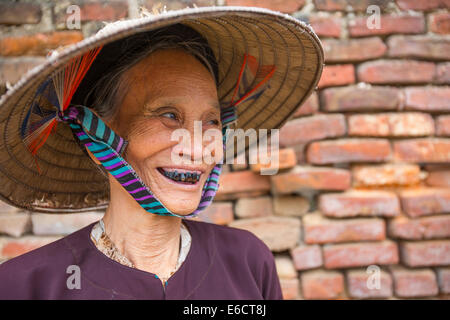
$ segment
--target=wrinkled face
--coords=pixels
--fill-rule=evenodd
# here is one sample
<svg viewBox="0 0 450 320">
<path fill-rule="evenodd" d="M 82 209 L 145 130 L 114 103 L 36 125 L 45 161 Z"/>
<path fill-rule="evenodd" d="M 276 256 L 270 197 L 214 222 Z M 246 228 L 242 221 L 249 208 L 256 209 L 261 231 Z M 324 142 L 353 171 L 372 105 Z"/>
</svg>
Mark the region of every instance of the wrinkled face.
<svg viewBox="0 0 450 320">
<path fill-rule="evenodd" d="M 211 130 L 221 130 L 220 113 L 217 92 L 213 76 L 203 64 L 182 49 L 165 49 L 154 52 L 124 74 L 128 89 L 116 115 L 109 124 L 117 133 L 129 141 L 124 157 L 133 167 L 144 182 L 165 207 L 174 213 L 186 215 L 194 211 L 198 206 L 204 184 L 215 164 L 204 160 L 203 153 L 206 146 L 211 142 L 202 141 L 194 143 L 194 121 L 201 121 L 202 131 Z M 182 128 L 191 135 L 191 147 L 179 151 L 179 146 L 173 149 L 180 141 L 171 139 L 173 132 Z M 188 161 L 180 164 L 173 158 L 174 153 Z"/>
</svg>

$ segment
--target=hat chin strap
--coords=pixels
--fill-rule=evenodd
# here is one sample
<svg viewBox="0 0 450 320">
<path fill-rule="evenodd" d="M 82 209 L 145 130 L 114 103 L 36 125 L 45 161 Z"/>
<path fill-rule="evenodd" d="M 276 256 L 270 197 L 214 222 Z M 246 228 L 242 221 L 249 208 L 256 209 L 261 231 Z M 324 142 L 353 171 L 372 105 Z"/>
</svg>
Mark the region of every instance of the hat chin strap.
<svg viewBox="0 0 450 320">
<path fill-rule="evenodd" d="M 133 168 L 122 156 L 128 142 L 117 134 L 110 128 L 97 116 L 84 106 L 71 106 L 62 113 L 57 113 L 57 120 L 68 123 L 79 142 L 91 152 L 101 164 L 122 186 L 136 201 L 143 209 L 150 213 L 165 216 L 174 216 L 182 218 L 194 217 L 212 203 L 214 197 L 218 188 L 218 179 L 222 168 L 222 164 L 217 164 L 209 175 L 203 188 L 200 204 L 195 211 L 187 215 L 180 215 L 172 212 L 163 205 L 145 184 Z"/>
</svg>

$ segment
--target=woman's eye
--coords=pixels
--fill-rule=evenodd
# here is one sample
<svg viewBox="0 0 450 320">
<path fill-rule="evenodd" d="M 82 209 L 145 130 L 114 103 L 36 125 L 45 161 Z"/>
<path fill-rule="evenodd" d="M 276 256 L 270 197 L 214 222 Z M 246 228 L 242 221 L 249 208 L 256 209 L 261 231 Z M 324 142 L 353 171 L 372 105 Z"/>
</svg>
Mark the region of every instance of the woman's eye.
<svg viewBox="0 0 450 320">
<path fill-rule="evenodd" d="M 168 118 L 176 120 L 177 119 L 177 115 L 175 113 L 171 112 L 165 112 L 167 113 L 163 113 L 162 116 Z"/>
<path fill-rule="evenodd" d="M 220 121 L 216 119 L 212 119 L 214 120 L 209 120 L 208 123 L 212 125 L 217 126 L 220 124 Z"/>
</svg>

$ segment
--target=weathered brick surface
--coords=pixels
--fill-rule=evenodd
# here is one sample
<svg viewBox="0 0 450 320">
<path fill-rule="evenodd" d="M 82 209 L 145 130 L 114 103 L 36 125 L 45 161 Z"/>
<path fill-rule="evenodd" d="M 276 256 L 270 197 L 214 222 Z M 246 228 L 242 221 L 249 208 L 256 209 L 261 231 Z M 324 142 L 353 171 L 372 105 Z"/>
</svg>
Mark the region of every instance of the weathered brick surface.
<svg viewBox="0 0 450 320">
<path fill-rule="evenodd" d="M 428 62 L 409 60 L 377 60 L 360 64 L 357 69 L 357 77 L 359 81 L 376 84 L 400 84 L 423 83 L 432 82 L 435 76 L 436 68 L 434 63 Z"/>
<path fill-rule="evenodd" d="M 448 268 L 439 268 L 436 270 L 437 274 L 440 291 L 442 293 L 446 294 L 450 293 L 450 268 L 446 267 Z"/>
<path fill-rule="evenodd" d="M 378 242 L 356 243 L 329 245 L 324 245 L 323 250 L 324 264 L 327 269 L 356 267 L 374 265 L 372 264 L 381 265 L 390 265 L 397 264 L 399 260 L 397 244 L 388 240 Z"/>
<path fill-rule="evenodd" d="M 450 189 L 442 188 L 416 188 L 418 189 L 406 190 L 406 189 L 399 192 L 399 197 L 401 202 L 402 210 L 412 218 L 418 217 L 420 216 L 450 212 Z"/>
<path fill-rule="evenodd" d="M 343 136 L 346 132 L 346 128 L 345 117 L 340 114 L 318 114 L 320 115 L 315 115 L 292 120 L 286 123 L 280 130 L 279 138 L 281 146 L 290 146 L 298 144 L 307 143 L 311 141 L 334 137 Z"/>
<path fill-rule="evenodd" d="M 361 12 L 365 12 L 368 6 L 373 5 L 378 5 L 381 10 L 384 10 L 387 6 L 389 2 L 388 0 L 360 0 L 356 1 L 352 0 L 314 0 L 315 7 L 319 10 L 330 11 L 345 11 L 354 12 L 352 11 Z"/>
<path fill-rule="evenodd" d="M 349 32 L 352 37 L 357 37 L 379 35 L 385 35 L 397 33 L 410 34 L 417 34 L 425 32 L 425 20 L 423 15 L 403 15 L 381 15 L 379 18 L 379 26 L 372 26 L 373 22 L 373 18 L 369 17 L 356 17 L 349 21 Z"/>
<path fill-rule="evenodd" d="M 436 119 L 436 135 L 443 136 L 450 136 L 450 115 L 441 115 L 443 116 L 438 116 Z"/>
<path fill-rule="evenodd" d="M 338 298 L 343 294 L 344 288 L 344 277 L 341 273 L 333 271 L 315 270 L 311 271 L 303 272 L 301 276 L 302 294 L 305 299 L 334 299 Z"/>
<path fill-rule="evenodd" d="M 327 39 L 322 41 L 325 55 L 325 63 L 335 63 L 352 62 L 363 61 L 378 58 L 384 55 L 387 51 L 387 47 L 379 37 L 368 37 L 363 39 L 346 39 L 348 40 Z"/>
<path fill-rule="evenodd" d="M 387 110 L 397 110 L 401 103 L 400 91 L 396 88 L 392 87 L 378 86 L 347 86 L 349 87 L 335 88 L 328 88 L 321 91 L 321 99 L 323 103 L 323 110 L 329 112 L 333 112 L 337 111 L 342 112 L 350 111 L 361 112 Z"/>
<path fill-rule="evenodd" d="M 328 15 L 330 14 L 325 15 L 323 14 L 317 14 L 309 15 L 309 22 L 316 34 L 320 37 L 332 37 L 339 38 L 341 34 L 341 21 L 342 21 L 340 17 L 335 15 Z"/>
<path fill-rule="evenodd" d="M 355 83 L 355 70 L 353 64 L 344 64 L 342 65 L 333 65 L 325 66 L 323 70 L 321 78 L 318 84 L 318 88 L 323 88 L 327 87 L 351 84 Z"/>
<path fill-rule="evenodd" d="M 341 193 L 329 193 L 319 195 L 318 204 L 319 209 L 324 215 L 332 217 L 343 217 L 366 216 L 381 216 L 392 217 L 398 215 L 400 212 L 400 203 L 395 193 L 387 191 L 369 191 L 352 190 Z"/>
<path fill-rule="evenodd" d="M 283 300 L 293 300 L 298 299 L 299 295 L 299 291 L 300 283 L 298 278 L 290 279 L 280 278 L 280 284 L 283 297 Z"/>
<path fill-rule="evenodd" d="M 349 171 L 344 169 L 320 167 L 322 168 L 306 166 L 298 166 L 288 172 L 272 176 L 271 177 L 271 181 L 274 194 L 283 194 L 290 193 L 307 189 L 322 190 L 345 190 L 349 188 L 351 184 Z"/>
<path fill-rule="evenodd" d="M 446 62 L 448 63 L 438 63 L 436 66 L 436 72 L 434 82 L 438 84 L 450 84 L 450 63 Z"/>
<path fill-rule="evenodd" d="M 272 198 L 267 196 L 266 197 L 248 198 L 242 198 L 237 200 L 235 208 L 235 211 L 238 218 L 246 218 L 268 216 L 273 215 Z"/>
<path fill-rule="evenodd" d="M 447 12 L 441 12 L 439 13 L 434 13 L 429 15 L 428 18 L 429 30 L 430 30 L 435 33 L 442 34 L 450 34 L 450 14 Z"/>
<path fill-rule="evenodd" d="M 312 164 L 328 164 L 335 163 L 358 162 L 380 162 L 389 160 L 391 153 L 391 148 L 388 140 L 380 139 L 350 139 L 347 138 L 338 140 L 313 142 L 307 149 L 307 161 Z"/>
<path fill-rule="evenodd" d="M 395 161 L 402 162 L 431 163 L 435 162 L 440 163 L 446 163 L 450 161 L 450 139 L 442 138 L 421 138 L 417 139 L 408 139 L 396 141 L 393 142 L 393 154 Z"/>
<path fill-rule="evenodd" d="M 399 216 L 393 219 L 388 222 L 388 232 L 390 237 L 408 240 L 434 239 L 437 238 L 450 238 L 450 215 L 441 215 L 437 216 L 410 219 L 405 216 Z"/>
<path fill-rule="evenodd" d="M 387 40 L 388 52 L 388 56 L 400 58 L 418 58 L 434 60 L 450 60 L 450 41 L 448 38 L 436 36 L 433 37 L 420 35 L 414 36 L 393 35 Z"/>
<path fill-rule="evenodd" d="M 42 11 L 40 5 L 31 3 L 15 2 L 10 1 L 0 3 L 0 24 L 10 25 L 31 24 L 36 24 L 40 22 L 42 15 Z"/>
<path fill-rule="evenodd" d="M 29 231 L 31 226 L 30 212 L 0 212 L 0 233 L 15 237 L 18 237 Z"/>
<path fill-rule="evenodd" d="M 353 115 L 348 116 L 348 134 L 356 136 L 367 136 L 386 137 L 390 136 L 394 137 L 413 136 L 423 136 L 434 135 L 435 129 L 433 118 L 429 114 L 416 112 L 403 112 L 400 113 L 361 114 Z"/>
<path fill-rule="evenodd" d="M 253 172 L 248 170 L 249 171 L 243 171 L 231 172 L 224 174 L 220 176 L 219 184 L 219 188 L 217 194 L 218 196 L 223 195 L 235 195 L 239 193 L 256 191 L 265 193 L 270 190 L 270 181 L 268 176 L 262 176 Z"/>
<path fill-rule="evenodd" d="M 394 289 L 396 295 L 402 298 L 410 298 L 430 296 L 435 296 L 438 292 L 438 288 L 435 273 L 430 269 L 420 269 L 414 270 L 398 267 L 392 268 L 391 272 L 394 280 Z"/>
<path fill-rule="evenodd" d="M 383 270 L 376 274 L 369 273 L 365 270 L 349 270 L 346 275 L 346 279 L 348 287 L 349 295 L 354 298 L 360 299 L 375 298 L 390 298 L 393 294 L 393 281 L 391 275 L 387 272 Z M 373 280 L 375 276 L 379 276 L 379 280 Z"/>
<path fill-rule="evenodd" d="M 297 278 L 297 273 L 293 262 L 289 257 L 284 255 L 282 256 L 277 255 L 276 257 L 275 255 L 275 263 L 277 271 L 277 276 L 278 274 L 279 278 L 288 279 Z"/>
<path fill-rule="evenodd" d="M 449 170 L 440 170 L 428 172 L 428 175 L 425 181 L 427 185 L 434 187 L 450 188 L 450 167 Z"/>
<path fill-rule="evenodd" d="M 292 13 L 298 10 L 305 4 L 305 0 L 285 0 L 281 1 L 263 0 L 226 0 L 226 4 L 230 6 L 243 6 L 262 7 L 277 11 L 285 12 L 288 13 Z"/>
<path fill-rule="evenodd" d="M 0 55 L 3 56 L 43 55 L 47 55 L 50 51 L 59 47 L 75 43 L 81 41 L 83 38 L 83 34 L 79 31 L 56 31 L 58 32 L 40 33 L 27 36 L 7 37 L 0 39 Z"/>
<path fill-rule="evenodd" d="M 407 110 L 414 110 L 430 112 L 450 112 L 450 87 L 436 87 L 430 86 L 428 87 L 409 87 L 404 89 L 405 99 L 405 103 L 404 108 Z"/>
<path fill-rule="evenodd" d="M 128 4 L 126 0 L 115 0 L 111 1 L 103 2 L 95 1 L 82 1 L 77 4 L 80 9 L 80 16 L 81 22 L 94 21 L 114 21 L 125 18 L 128 14 Z M 67 6 L 60 6 L 56 8 L 55 17 L 57 23 L 64 23 L 69 16 L 67 13 Z"/>
<path fill-rule="evenodd" d="M 240 219 L 230 223 L 229 226 L 247 230 L 255 234 L 259 238 L 266 243 L 267 246 L 273 251 L 277 251 L 277 252 L 289 249 L 296 246 L 300 239 L 300 220 L 296 218 L 284 217 L 260 217 L 256 218 Z M 278 235 L 284 235 L 281 237 Z"/>
<path fill-rule="evenodd" d="M 233 206 L 231 202 L 214 202 L 207 208 L 199 213 L 197 217 L 192 219 L 210 223 L 216 223 L 214 224 L 224 225 L 228 224 L 234 220 L 233 210 Z"/>
<path fill-rule="evenodd" d="M 315 213 L 313 214 L 308 214 L 303 217 L 304 235 L 304 241 L 309 244 L 320 244 L 345 242 L 368 241 L 376 241 L 385 239 L 385 223 L 383 219 L 376 218 L 364 219 L 343 219 L 341 220 L 325 218 L 319 213 Z"/>
<path fill-rule="evenodd" d="M 395 1 L 399 8 L 403 10 L 418 10 L 425 11 L 442 8 L 445 8 L 449 6 L 448 0 L 397 0 Z"/>
<path fill-rule="evenodd" d="M 47 214 L 35 213 L 31 216 L 33 233 L 36 235 L 64 235 L 72 233 L 96 221 L 100 220 L 103 216 L 103 212 L 87 212 L 85 213 L 63 214 Z"/>
<path fill-rule="evenodd" d="M 285 216 L 301 216 L 308 212 L 310 207 L 308 199 L 300 196 L 291 196 L 275 196 L 273 199 L 273 210 L 276 215 Z"/>
<path fill-rule="evenodd" d="M 434 266 L 441 266 L 450 265 L 450 240 L 429 240 L 427 241 L 403 242 L 400 246 L 401 258 L 402 262 L 407 266 L 411 267 Z"/>
<path fill-rule="evenodd" d="M 296 247 L 290 251 L 294 263 L 295 269 L 300 270 L 304 270 L 317 268 L 323 266 L 322 254 L 320 246 L 316 245 L 306 246 L 302 245 L 297 247 Z"/>
<path fill-rule="evenodd" d="M 417 185 L 422 179 L 420 167 L 414 164 L 390 164 L 372 165 L 354 165 L 352 168 L 352 179 L 354 187 L 373 187 L 404 186 L 408 186 Z"/>
<path fill-rule="evenodd" d="M 271 153 L 268 149 L 267 153 L 268 156 L 265 163 L 260 162 L 255 164 L 250 164 L 250 168 L 253 172 L 258 173 L 268 173 L 272 174 L 272 171 L 276 173 L 280 170 L 283 170 L 293 168 L 297 163 L 297 158 L 295 150 L 292 148 L 284 148 L 276 151 L 278 154 L 278 159 L 275 157 L 271 157 Z"/>
<path fill-rule="evenodd" d="M 316 92 L 313 92 L 308 98 L 305 102 L 305 103 L 300 106 L 294 114 L 293 117 L 295 118 L 316 113 L 319 109 L 319 105 L 318 96 Z"/>
</svg>

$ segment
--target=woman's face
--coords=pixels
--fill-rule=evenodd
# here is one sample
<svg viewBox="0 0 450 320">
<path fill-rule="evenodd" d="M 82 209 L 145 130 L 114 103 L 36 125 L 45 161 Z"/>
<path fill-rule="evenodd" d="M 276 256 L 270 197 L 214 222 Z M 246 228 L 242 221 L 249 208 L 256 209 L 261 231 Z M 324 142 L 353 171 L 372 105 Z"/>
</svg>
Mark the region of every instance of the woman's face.
<svg viewBox="0 0 450 320">
<path fill-rule="evenodd" d="M 199 206 L 203 185 L 216 163 L 208 164 L 203 160 L 202 151 L 209 142 L 194 143 L 194 121 L 201 121 L 202 131 L 213 129 L 221 130 L 220 113 L 217 92 L 213 76 L 197 59 L 181 49 L 164 49 L 153 53 L 129 70 L 124 75 L 127 86 L 125 97 L 119 108 L 118 112 L 109 124 L 117 133 L 129 141 L 124 157 L 133 167 L 144 182 L 165 207 L 175 213 L 184 215 L 192 212 Z M 180 165 L 173 156 L 172 152 L 179 141 L 172 141 L 171 137 L 174 131 L 182 128 L 190 133 L 191 147 L 180 152 L 174 153 L 186 160 Z M 181 173 L 189 173 L 187 182 L 177 181 L 183 179 Z"/>
</svg>

